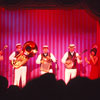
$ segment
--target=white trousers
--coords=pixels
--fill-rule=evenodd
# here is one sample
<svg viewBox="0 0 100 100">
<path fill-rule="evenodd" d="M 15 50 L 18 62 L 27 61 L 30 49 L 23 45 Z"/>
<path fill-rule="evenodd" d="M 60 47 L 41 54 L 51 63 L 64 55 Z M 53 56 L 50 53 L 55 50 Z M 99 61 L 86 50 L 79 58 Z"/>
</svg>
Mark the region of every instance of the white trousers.
<svg viewBox="0 0 100 100">
<path fill-rule="evenodd" d="M 65 80 L 66 86 L 70 80 L 71 79 L 75 78 L 77 74 L 77 69 L 67 69 L 66 67 L 65 72 Z"/>
<path fill-rule="evenodd" d="M 46 73 L 48 72 L 42 71 L 41 70 L 41 75 L 45 74 Z M 51 68 L 48 73 L 53 73 L 53 70 Z"/>
<path fill-rule="evenodd" d="M 20 80 L 21 78 L 22 86 L 23 88 L 26 84 L 26 76 L 27 70 L 27 66 L 21 66 L 20 68 L 16 69 L 15 68 L 15 72 L 14 85 L 20 86 L 19 85 Z"/>
</svg>

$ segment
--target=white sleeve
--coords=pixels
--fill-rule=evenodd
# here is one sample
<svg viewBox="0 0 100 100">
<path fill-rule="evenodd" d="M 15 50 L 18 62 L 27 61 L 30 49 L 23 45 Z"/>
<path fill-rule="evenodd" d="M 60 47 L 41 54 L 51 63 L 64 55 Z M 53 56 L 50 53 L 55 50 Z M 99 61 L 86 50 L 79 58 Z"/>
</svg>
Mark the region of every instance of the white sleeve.
<svg viewBox="0 0 100 100">
<path fill-rule="evenodd" d="M 78 55 L 80 54 L 76 53 L 76 57 L 80 56 Z"/>
<path fill-rule="evenodd" d="M 16 59 L 15 56 L 15 52 L 14 52 L 9 56 L 9 60 L 15 60 Z"/>
<path fill-rule="evenodd" d="M 77 53 L 76 53 L 77 61 L 77 63 L 81 63 L 83 61 L 78 58 L 79 54 Z"/>
<path fill-rule="evenodd" d="M 41 54 L 37 57 L 36 62 L 36 64 L 40 64 L 41 62 L 40 63 L 41 59 Z"/>
<path fill-rule="evenodd" d="M 50 53 L 51 58 L 53 62 L 56 62 L 56 59 L 52 53 Z"/>
<path fill-rule="evenodd" d="M 61 62 L 65 64 L 66 60 L 68 57 L 68 52 L 66 52 L 63 57 L 61 61 Z"/>
</svg>

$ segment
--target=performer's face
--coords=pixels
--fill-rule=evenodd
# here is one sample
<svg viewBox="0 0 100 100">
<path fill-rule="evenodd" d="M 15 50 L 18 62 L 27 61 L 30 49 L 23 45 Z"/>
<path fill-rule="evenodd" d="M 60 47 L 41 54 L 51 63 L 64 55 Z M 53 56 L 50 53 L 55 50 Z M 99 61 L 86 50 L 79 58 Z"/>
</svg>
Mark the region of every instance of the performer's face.
<svg viewBox="0 0 100 100">
<path fill-rule="evenodd" d="M 91 54 L 93 56 L 96 54 L 92 51 Z"/>
<path fill-rule="evenodd" d="M 48 48 L 43 48 L 43 53 L 48 53 Z"/>
<path fill-rule="evenodd" d="M 69 50 L 71 52 L 73 52 L 75 48 L 74 47 L 70 47 Z"/>
<path fill-rule="evenodd" d="M 22 49 L 22 47 L 21 46 L 17 46 L 16 49 L 16 51 L 20 52 Z"/>
</svg>

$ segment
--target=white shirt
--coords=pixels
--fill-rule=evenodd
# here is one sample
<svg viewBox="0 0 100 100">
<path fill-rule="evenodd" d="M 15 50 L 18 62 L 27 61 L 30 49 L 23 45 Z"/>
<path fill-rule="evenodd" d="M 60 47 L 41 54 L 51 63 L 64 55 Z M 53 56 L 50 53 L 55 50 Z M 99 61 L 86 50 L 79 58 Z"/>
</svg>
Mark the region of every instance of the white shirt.
<svg viewBox="0 0 100 100">
<path fill-rule="evenodd" d="M 9 61 L 10 60 L 13 61 L 11 60 L 16 60 L 15 54 L 16 52 L 14 50 L 14 53 L 13 51 L 9 57 Z M 23 65 L 21 66 L 25 66 L 27 65 Z"/>
<path fill-rule="evenodd" d="M 36 60 L 36 64 L 41 64 L 41 53 Z M 54 63 L 55 61 L 56 63 L 56 59 L 52 53 L 50 53 L 50 57 Z"/>
<path fill-rule="evenodd" d="M 63 57 L 61 61 L 61 62 L 65 64 L 66 60 L 68 57 L 68 52 L 66 52 Z M 81 63 L 83 61 L 78 58 L 79 54 L 77 53 L 76 53 L 77 61 L 77 63 Z M 74 52 L 72 52 L 71 54 L 72 56 Z"/>
<path fill-rule="evenodd" d="M 16 60 L 15 55 L 15 51 L 9 56 L 9 60 Z"/>
</svg>

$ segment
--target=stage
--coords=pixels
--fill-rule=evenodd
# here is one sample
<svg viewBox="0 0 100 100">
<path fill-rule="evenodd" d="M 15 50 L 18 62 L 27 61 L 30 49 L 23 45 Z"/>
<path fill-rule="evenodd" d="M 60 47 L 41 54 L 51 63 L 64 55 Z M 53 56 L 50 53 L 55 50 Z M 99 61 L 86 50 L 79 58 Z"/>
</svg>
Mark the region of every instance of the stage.
<svg viewBox="0 0 100 100">
<path fill-rule="evenodd" d="M 46 9 L 28 9 L 21 8 L 17 9 L 7 9 L 1 6 L 0 11 L 0 49 L 4 49 L 2 48 L 6 45 L 8 45 L 8 49 L 7 47 L 3 52 L 4 60 L 0 62 L 0 74 L 8 79 L 9 85 L 13 84 L 14 76 L 14 71 L 9 60 L 9 57 L 11 53 L 15 50 L 15 47 L 17 43 L 21 43 L 23 46 L 25 42 L 29 41 L 33 41 L 37 44 L 38 50 L 37 54 L 33 57 L 28 60 L 27 65 L 27 69 L 28 67 L 27 74 L 27 81 L 36 78 L 40 76 L 40 65 L 36 64 L 36 59 L 39 54 L 42 53 L 42 49 L 43 45 L 48 45 L 49 49 L 50 52 L 53 53 L 57 60 L 57 75 L 56 77 L 58 81 L 60 79 L 64 80 L 65 76 L 64 72 L 65 70 L 64 64 L 62 64 L 61 60 L 64 54 L 64 53 L 68 51 L 68 45 L 72 43 L 76 45 L 76 47 L 75 51 L 79 53 L 79 54 L 87 48 L 87 52 L 83 53 L 82 56 L 83 65 L 82 68 L 78 67 L 78 75 L 84 77 L 89 77 L 89 76 L 91 69 L 90 67 L 86 66 L 86 64 L 84 60 L 84 57 L 89 57 L 89 54 L 91 49 L 94 44 L 98 44 L 100 40 L 99 38 L 99 34 L 100 26 L 98 19 L 97 19 L 90 14 L 84 9 Z M 54 72 L 55 75 L 55 65 L 53 66 Z"/>
</svg>

